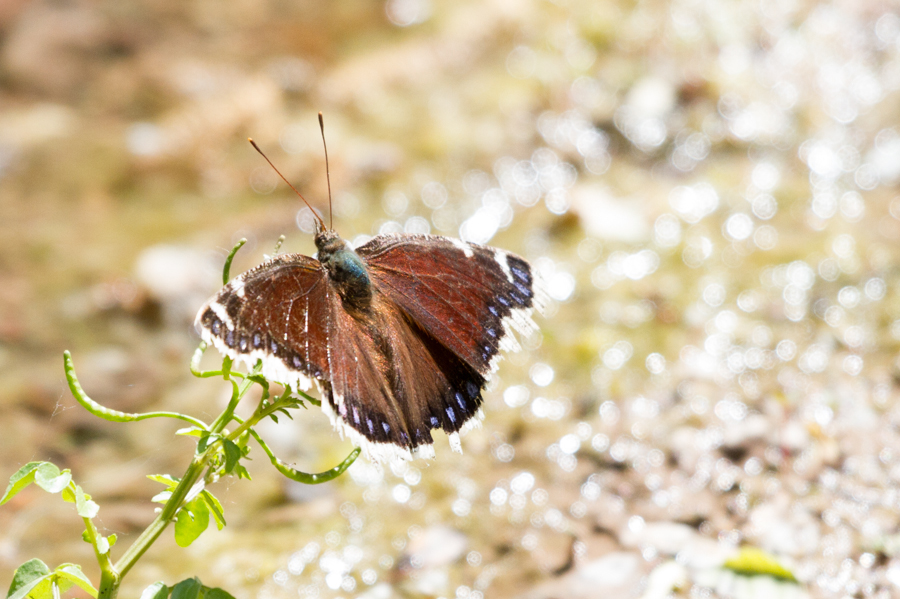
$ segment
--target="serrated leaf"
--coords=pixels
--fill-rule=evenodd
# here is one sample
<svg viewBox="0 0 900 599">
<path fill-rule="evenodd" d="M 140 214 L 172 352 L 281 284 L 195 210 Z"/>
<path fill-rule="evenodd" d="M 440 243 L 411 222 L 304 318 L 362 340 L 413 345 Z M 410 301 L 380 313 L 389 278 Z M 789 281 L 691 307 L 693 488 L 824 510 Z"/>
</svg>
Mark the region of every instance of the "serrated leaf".
<svg viewBox="0 0 900 599">
<path fill-rule="evenodd" d="M 49 493 L 59 493 L 68 485 L 71 480 L 71 474 L 69 470 L 60 471 L 58 467 L 51 463 L 45 462 L 39 466 L 35 473 L 35 483 Z"/>
<path fill-rule="evenodd" d="M 93 586 L 90 581 L 83 573 L 80 566 L 69 563 L 58 566 L 54 572 L 58 578 L 63 579 L 73 584 L 78 586 L 93 597 L 97 598 L 98 592 Z M 61 589 L 64 585 L 60 584 Z"/>
<path fill-rule="evenodd" d="M 158 581 L 145 588 L 141 594 L 140 599 L 167 599 L 169 593 L 169 589 L 162 581 Z"/>
<path fill-rule="evenodd" d="M 172 590 L 171 599 L 199 599 L 202 589 L 202 584 L 198 578 L 194 577 L 194 578 L 183 580 L 175 585 Z"/>
<path fill-rule="evenodd" d="M 225 473 L 231 473 L 242 456 L 241 449 L 233 442 L 226 439 L 223 444 L 223 448 L 225 457 Z"/>
<path fill-rule="evenodd" d="M 183 506 L 179 511 L 176 519 L 174 532 L 176 541 L 179 546 L 184 547 L 188 546 L 205 531 L 209 523 L 209 509 L 202 497 L 198 497 Z"/>
<path fill-rule="evenodd" d="M 25 597 L 29 591 L 39 584 L 51 574 L 49 567 L 39 559 L 35 558 L 24 563 L 16 569 L 15 573 L 7 594 L 8 599 Z M 37 461 L 31 464 L 39 464 Z"/>
<path fill-rule="evenodd" d="M 224 510 L 219 500 L 207 490 L 202 491 L 200 496 L 204 499 L 216 523 L 218 530 L 222 530 L 226 524 L 224 517 Z"/>
<path fill-rule="evenodd" d="M 204 595 L 204 599 L 235 599 L 231 594 L 227 592 L 220 588 L 214 588 L 210 589 L 206 589 Z"/>
<path fill-rule="evenodd" d="M 34 481 L 35 476 L 35 472 L 40 466 L 47 462 L 29 462 L 23 466 L 15 473 L 11 476 L 6 490 L 3 496 L 0 500 L 0 505 L 5 503 Z"/>
<path fill-rule="evenodd" d="M 97 514 L 99 510 L 99 506 L 94 502 L 90 500 L 90 496 L 84 493 L 80 486 L 76 485 L 75 488 L 75 496 L 76 510 L 79 516 L 83 518 L 94 518 Z"/>
<path fill-rule="evenodd" d="M 248 480 L 253 480 L 246 468 L 242 464 L 238 464 L 235 469 L 235 473 L 239 479 L 244 478 Z"/>
</svg>

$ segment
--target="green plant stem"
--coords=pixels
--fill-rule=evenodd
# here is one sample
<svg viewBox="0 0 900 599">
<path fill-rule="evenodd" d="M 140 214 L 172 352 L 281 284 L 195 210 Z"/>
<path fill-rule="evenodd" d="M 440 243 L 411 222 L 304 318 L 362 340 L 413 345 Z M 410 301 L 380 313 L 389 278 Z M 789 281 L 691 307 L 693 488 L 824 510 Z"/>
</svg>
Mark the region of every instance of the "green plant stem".
<svg viewBox="0 0 900 599">
<path fill-rule="evenodd" d="M 115 565 L 120 581 L 175 518 L 178 510 L 193 487 L 200 478 L 211 454 L 208 448 L 201 456 L 195 456 L 178 485 L 173 490 L 171 496 L 152 523 L 147 527 L 123 555 Z M 97 599 L 105 599 L 102 594 Z"/>
<path fill-rule="evenodd" d="M 211 443 L 202 454 L 194 456 L 184 475 L 172 491 L 172 494 L 155 519 L 141 534 L 114 565 L 120 581 L 156 540 L 171 522 L 175 520 L 178 511 L 182 506 L 191 491 L 201 478 L 209 460 L 215 453 L 217 443 Z M 235 382 L 231 381 L 235 386 L 235 390 L 227 408 L 216 420 L 209 429 L 211 433 L 221 433 L 230 419 L 238 402 L 254 383 L 248 376 L 239 385 Z M 262 412 L 258 409 L 248 422 L 252 422 L 251 426 L 267 415 L 267 412 L 257 417 Z M 97 599 L 113 599 L 115 594 L 101 595 Z M 115 585 L 115 593 L 118 588 L 118 580 Z M 229 438 L 238 436 L 233 434 Z"/>
<path fill-rule="evenodd" d="M 174 412 L 161 411 L 144 413 L 127 413 L 107 408 L 90 398 L 84 391 L 80 384 L 76 375 L 70 351 L 64 351 L 64 365 L 65 373 L 69 387 L 74 397 L 88 412 L 102 419 L 114 422 L 128 422 L 163 417 L 183 420 L 205 430 L 208 426 L 203 422 L 190 416 Z"/>
<path fill-rule="evenodd" d="M 199 428 L 219 437 L 194 456 L 181 479 L 173 489 L 169 498 L 155 518 L 114 565 L 110 559 L 109 550 L 101 551 L 99 533 L 89 518 L 85 518 L 86 536 L 94 549 L 101 572 L 101 579 L 97 599 L 116 599 L 122 579 L 175 519 L 178 513 L 197 486 L 205 486 L 204 472 L 213 456 L 217 455 L 222 438 L 233 442 L 249 431 L 260 443 L 272 462 L 285 476 L 310 484 L 331 480 L 346 470 L 359 454 L 359 449 L 354 450 L 343 463 L 329 471 L 311 475 L 293 469 L 276 458 L 251 427 L 280 410 L 297 407 L 298 401 L 287 395 L 269 400 L 267 381 L 259 379 L 260 364 L 246 375 L 230 372 L 231 361 L 226 358 L 221 371 L 200 372 L 199 363 L 206 346 L 202 344 L 192 359 L 191 370 L 197 377 L 223 376 L 233 385 L 233 393 L 228 405 L 211 425 L 185 415 L 169 412 L 157 412 L 142 414 L 124 413 L 104 407 L 87 396 L 77 379 L 70 353 L 65 351 L 64 360 L 67 381 L 76 400 L 91 413 L 107 420 L 122 422 L 158 417 L 171 417 L 187 421 Z M 253 415 L 244 422 L 233 414 L 243 397 L 254 384 L 263 385 L 263 395 Z M 228 432 L 224 429 L 233 419 L 240 424 L 234 431 Z M 318 405 L 318 400 L 300 392 L 301 396 Z M 240 247 L 239 243 L 233 252 Z"/>
<path fill-rule="evenodd" d="M 101 571 L 101 578 L 98 590 L 98 597 L 106 597 L 113 599 L 117 596 L 121 575 L 117 569 L 113 566 L 109 556 L 109 548 L 104 552 L 100 550 L 99 543 L 99 533 L 90 518 L 83 518 L 86 529 L 86 535 L 94 550 L 97 561 Z"/>
</svg>

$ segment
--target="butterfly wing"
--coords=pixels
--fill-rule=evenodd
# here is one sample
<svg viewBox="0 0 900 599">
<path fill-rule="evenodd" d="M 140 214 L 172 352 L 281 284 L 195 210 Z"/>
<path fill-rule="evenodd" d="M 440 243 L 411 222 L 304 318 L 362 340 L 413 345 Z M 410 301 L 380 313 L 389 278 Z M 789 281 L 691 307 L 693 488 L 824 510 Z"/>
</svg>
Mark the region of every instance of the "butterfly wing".
<svg viewBox="0 0 900 599">
<path fill-rule="evenodd" d="M 309 389 L 312 379 L 328 379 L 329 366 L 327 337 L 332 319 L 329 297 L 333 292 L 329 287 L 324 268 L 317 260 L 300 254 L 285 254 L 268 261 L 237 277 L 222 288 L 199 312 L 195 323 L 204 341 L 213 345 L 225 355 L 244 362 L 250 368 L 262 359 L 262 374 L 267 378 L 302 389 Z"/>
<path fill-rule="evenodd" d="M 327 397 L 322 405 L 335 427 L 347 434 L 374 459 L 410 458 L 412 454 L 433 455 L 431 430 L 440 428 L 449 434 L 453 449 L 461 450 L 457 432 L 479 422 L 482 389 L 502 349 L 519 349 L 511 329 L 527 333 L 536 328 L 529 315 L 538 307 L 530 265 L 519 257 L 495 249 L 435 236 L 379 236 L 356 251 L 366 264 L 372 287 L 372 307 L 364 314 L 348 311 L 322 262 L 297 254 L 279 256 L 232 280 L 200 310 L 196 322 L 204 340 L 216 346 L 221 352 L 252 367 L 261 359 L 263 376 L 302 389 L 309 388 L 312 378 L 321 382 Z"/>
<path fill-rule="evenodd" d="M 375 287 L 404 311 L 423 331 L 457 356 L 483 377 L 495 370 L 501 350 L 517 351 L 519 347 L 512 330 L 528 335 L 537 328 L 531 317 L 533 310 L 542 308 L 530 265 L 520 257 L 502 250 L 438 236 L 408 235 L 380 235 L 356 250 L 365 261 Z"/>
</svg>

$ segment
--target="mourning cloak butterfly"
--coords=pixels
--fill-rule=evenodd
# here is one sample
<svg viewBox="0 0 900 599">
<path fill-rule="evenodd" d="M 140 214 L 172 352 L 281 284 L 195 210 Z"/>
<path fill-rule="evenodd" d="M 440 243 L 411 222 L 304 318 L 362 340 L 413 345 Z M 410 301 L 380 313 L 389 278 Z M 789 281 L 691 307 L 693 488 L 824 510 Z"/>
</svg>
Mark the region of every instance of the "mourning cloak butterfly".
<svg viewBox="0 0 900 599">
<path fill-rule="evenodd" d="M 315 238 L 317 257 L 294 254 L 280 255 L 233 279 L 202 307 L 195 321 L 203 340 L 231 358 L 253 366 L 260 360 L 264 377 L 304 391 L 315 381 L 325 398 L 321 405 L 338 431 L 345 433 L 374 461 L 434 456 L 432 430 L 439 428 L 449 434 L 451 448 L 461 453 L 459 432 L 481 424 L 482 389 L 504 350 L 520 349 L 512 330 L 528 334 L 538 329 L 530 314 L 542 306 L 542 295 L 536 287 L 532 267 L 519 256 L 497 249 L 440 236 L 395 234 L 378 236 L 354 250 L 336 232 L 319 221 Z"/>
</svg>

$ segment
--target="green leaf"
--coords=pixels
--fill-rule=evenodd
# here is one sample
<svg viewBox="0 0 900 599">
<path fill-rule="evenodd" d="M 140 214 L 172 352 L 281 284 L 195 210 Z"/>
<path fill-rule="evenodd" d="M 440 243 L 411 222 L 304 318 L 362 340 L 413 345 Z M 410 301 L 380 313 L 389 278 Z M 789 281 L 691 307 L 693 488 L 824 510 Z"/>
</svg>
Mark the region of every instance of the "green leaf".
<svg viewBox="0 0 900 599">
<path fill-rule="evenodd" d="M 202 584 L 198 578 L 194 577 L 194 578 L 183 580 L 175 585 L 172 590 L 171 599 L 199 599 L 202 589 Z"/>
<path fill-rule="evenodd" d="M 207 447 L 216 441 L 222 438 L 222 435 L 219 433 L 208 433 L 203 436 L 200 439 L 197 446 L 197 452 L 198 454 L 206 451 Z"/>
<path fill-rule="evenodd" d="M 184 505 L 179 511 L 176 519 L 174 532 L 176 541 L 179 546 L 184 547 L 188 546 L 205 531 L 209 523 L 209 509 L 202 497 L 197 497 Z"/>
<path fill-rule="evenodd" d="M 231 594 L 227 592 L 220 588 L 214 588 L 210 589 L 206 589 L 204 595 L 204 599 L 235 599 Z"/>
<path fill-rule="evenodd" d="M 93 587 L 90 581 L 84 574 L 79 566 L 75 564 L 68 563 L 58 566 L 54 572 L 61 581 L 64 580 L 78 586 L 92 596 L 96 598 L 98 594 L 97 589 Z M 60 587 L 64 586 L 60 583 Z"/>
<path fill-rule="evenodd" d="M 19 599 L 27 596 L 29 592 L 46 579 L 49 590 L 49 582 L 48 578 L 51 574 L 49 568 L 45 563 L 38 559 L 34 558 L 22 564 L 15 572 L 14 576 L 7 594 L 8 599 Z M 37 461 L 31 464 L 39 464 Z M 37 466 L 31 469 L 32 472 Z M 22 472 L 23 468 L 18 472 Z"/>
<path fill-rule="evenodd" d="M 108 541 L 110 547 L 114 546 L 117 540 L 117 535 L 114 533 L 106 537 Z"/>
<path fill-rule="evenodd" d="M 231 473 L 242 456 L 242 450 L 238 445 L 231 441 L 226 439 L 223 446 L 225 458 L 225 473 Z"/>
<path fill-rule="evenodd" d="M 5 493 L 0 501 L 0 505 L 5 503 L 34 481 L 35 477 L 35 471 L 43 464 L 48 462 L 29 462 L 12 475 Z"/>
<path fill-rule="evenodd" d="M 750 546 L 743 546 L 736 555 L 728 559 L 724 564 L 724 568 L 739 574 L 750 576 L 759 575 L 768 575 L 781 580 L 796 582 L 795 576 L 778 561 L 775 557 L 759 548 Z"/>
<path fill-rule="evenodd" d="M 204 500 L 216 523 L 218 529 L 222 530 L 226 524 L 224 517 L 223 508 L 219 500 L 207 490 L 203 490 L 200 495 Z"/>
<path fill-rule="evenodd" d="M 162 582 L 158 581 L 145 588 L 141 594 L 140 599 L 165 599 L 168 597 L 170 589 Z"/>
<path fill-rule="evenodd" d="M 168 502 L 172 495 L 173 494 L 171 490 L 165 490 L 152 497 L 151 500 L 153 502 L 160 503 L 164 504 Z"/>
<path fill-rule="evenodd" d="M 175 487 L 180 482 L 179 478 L 172 477 L 171 475 L 164 474 L 160 475 L 158 474 L 156 475 L 148 475 L 147 478 L 154 481 L 165 485 L 169 487 Z"/>
<path fill-rule="evenodd" d="M 278 423 L 278 419 L 275 413 L 274 412 L 268 416 L 271 418 L 277 425 Z"/>
<path fill-rule="evenodd" d="M 199 437 L 209 432 L 207 430 L 194 426 L 191 427 L 188 427 L 177 430 L 175 434 L 183 436 L 190 436 Z"/>
<path fill-rule="evenodd" d="M 35 483 L 49 493 L 59 493 L 68 485 L 72 478 L 69 470 L 60 471 L 58 467 L 53 464 L 48 462 L 43 462 L 35 472 Z"/>
<path fill-rule="evenodd" d="M 146 475 L 150 480 L 166 485 L 170 490 L 177 486 L 181 479 L 165 474 L 158 474 L 156 475 Z"/>
<path fill-rule="evenodd" d="M 97 548 L 98 552 L 102 555 L 108 554 L 110 549 L 110 543 L 108 539 L 100 534 L 97 539 Z"/>
<path fill-rule="evenodd" d="M 90 496 L 84 493 L 80 486 L 76 485 L 75 488 L 75 496 L 76 510 L 79 516 L 90 519 L 95 517 L 99 511 L 99 507 L 94 501 L 90 500 Z"/>
<path fill-rule="evenodd" d="M 246 468 L 242 464 L 238 464 L 235 468 L 235 473 L 239 480 L 243 478 L 249 480 L 253 480 Z"/>
</svg>

